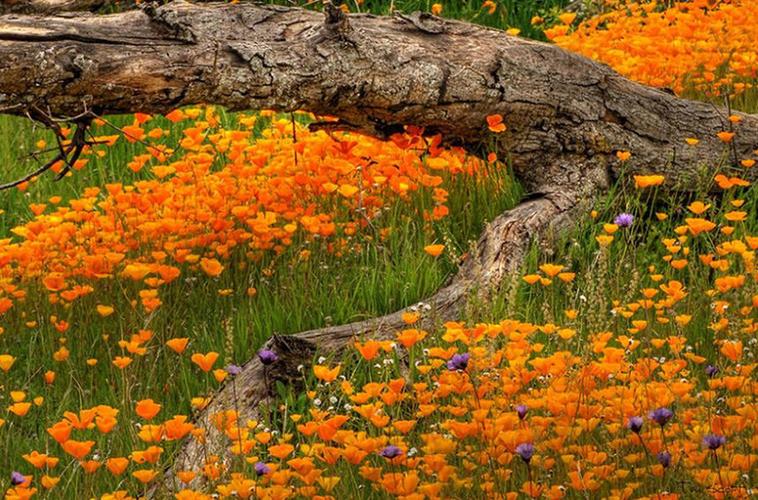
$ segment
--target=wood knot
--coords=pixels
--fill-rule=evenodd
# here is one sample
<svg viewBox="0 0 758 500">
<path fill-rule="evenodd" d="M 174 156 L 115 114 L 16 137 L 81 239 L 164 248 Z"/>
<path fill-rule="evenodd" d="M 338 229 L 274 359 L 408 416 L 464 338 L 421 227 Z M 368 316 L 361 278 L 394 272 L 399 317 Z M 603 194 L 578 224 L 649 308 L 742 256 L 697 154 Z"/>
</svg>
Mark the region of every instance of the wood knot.
<svg viewBox="0 0 758 500">
<path fill-rule="evenodd" d="M 327 32 L 328 33 L 341 39 L 346 39 L 352 29 L 347 16 L 343 10 L 337 6 L 330 0 L 324 0 L 324 9 L 325 19 L 324 26 Z"/>
<path fill-rule="evenodd" d="M 274 334 L 266 344 L 265 348 L 273 351 L 279 357 L 274 363 L 265 367 L 266 373 L 269 383 L 269 396 L 275 395 L 275 382 L 280 382 L 287 386 L 292 387 L 297 391 L 303 389 L 303 375 L 300 367 L 310 365 L 316 353 L 316 347 L 314 343 L 296 336 L 280 335 Z"/>
<path fill-rule="evenodd" d="M 148 2 L 140 6 L 141 10 L 154 22 L 160 25 L 169 32 L 172 38 L 189 44 L 197 44 L 197 38 L 190 25 L 178 11 L 173 9 L 177 6 L 182 6 L 183 2 L 179 1 L 172 5 L 161 5 L 157 2 Z"/>
<path fill-rule="evenodd" d="M 445 22 L 440 18 L 425 12 L 418 12 L 418 11 L 408 15 L 400 13 L 395 13 L 396 17 L 406 22 L 411 24 L 424 33 L 433 34 L 440 34 L 445 32 Z"/>
</svg>

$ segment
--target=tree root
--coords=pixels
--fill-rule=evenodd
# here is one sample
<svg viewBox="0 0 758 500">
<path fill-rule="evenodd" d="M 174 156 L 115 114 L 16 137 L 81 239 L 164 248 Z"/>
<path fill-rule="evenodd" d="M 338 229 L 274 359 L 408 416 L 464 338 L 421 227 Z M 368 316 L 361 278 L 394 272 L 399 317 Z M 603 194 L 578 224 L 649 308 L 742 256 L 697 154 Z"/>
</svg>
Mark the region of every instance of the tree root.
<svg viewBox="0 0 758 500">
<path fill-rule="evenodd" d="M 173 474 L 179 471 L 201 469 L 208 457 L 214 455 L 225 461 L 232 457 L 227 450 L 228 439 L 212 425 L 212 417 L 223 410 L 236 409 L 240 423 L 257 417 L 261 404 L 271 401 L 274 383 L 301 384 L 303 367 L 311 365 L 316 354 L 337 354 L 357 339 L 392 339 L 397 331 L 405 327 L 402 310 L 384 316 L 338 326 L 333 326 L 286 336 L 273 336 L 262 348 L 274 351 L 278 358 L 272 365 L 264 366 L 257 356 L 246 363 L 239 374 L 220 388 L 195 422 L 198 427 L 205 429 L 205 440 L 189 438 L 178 454 L 161 487 L 172 490 L 180 484 Z M 542 190 L 542 194 L 522 202 L 514 208 L 503 213 L 486 226 L 470 256 L 449 283 L 424 301 L 429 310 L 414 327 L 432 328 L 446 321 L 457 318 L 473 294 L 485 298 L 498 288 L 506 276 L 519 270 L 532 242 L 549 236 L 551 232 L 571 225 L 580 208 L 588 205 L 587 191 L 564 191 L 554 188 Z"/>
</svg>

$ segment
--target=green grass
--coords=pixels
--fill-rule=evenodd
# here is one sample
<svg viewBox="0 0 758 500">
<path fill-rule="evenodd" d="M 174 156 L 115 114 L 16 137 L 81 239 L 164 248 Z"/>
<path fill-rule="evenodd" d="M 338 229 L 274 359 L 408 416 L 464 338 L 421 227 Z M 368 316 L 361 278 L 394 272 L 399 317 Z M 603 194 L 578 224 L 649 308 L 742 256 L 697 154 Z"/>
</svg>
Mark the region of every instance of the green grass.
<svg viewBox="0 0 758 500">
<path fill-rule="evenodd" d="M 20 359 L 3 382 L 7 388 L 45 397 L 44 408 L 58 409 L 44 413 L 35 408 L 27 419 L 11 418 L 0 431 L 6 453 L 1 464 L 3 470 L 25 468 L 21 455 L 41 446 L 57 454 L 57 446 L 44 432 L 65 411 L 105 404 L 131 411 L 138 399 L 153 398 L 164 404 L 163 415 L 191 413 L 190 398 L 211 393 L 218 385 L 210 375 L 201 377 L 186 357 L 177 371 L 177 357 L 160 346 L 171 337 L 191 337 L 190 352 L 218 351 L 222 356 L 216 367 L 244 363 L 273 332 L 283 334 L 363 319 L 397 310 L 433 294 L 456 269 L 455 256 L 462 254 L 477 237 L 484 223 L 515 204 L 522 193 L 504 169 L 493 166 L 477 182 L 465 176 L 446 180 L 452 216 L 431 226 L 416 215 L 434 205 L 429 194 L 390 204 L 377 222 L 382 227 L 392 227 L 391 236 L 382 242 L 371 228 L 354 238 L 362 250 L 338 257 L 317 242 L 298 239 L 283 253 L 254 264 L 238 253 L 227 265 L 230 269 L 217 280 L 187 275 L 161 290 L 162 305 L 155 315 L 147 315 L 129 305 L 140 286 L 116 280 L 96 283 L 97 292 L 63 308 L 48 304 L 45 290 L 32 288 L 28 299 L 4 315 L 2 325 L 8 333 L 0 338 L 0 353 L 11 352 Z M 132 182 L 148 177 L 147 168 L 135 175 L 124 165 L 145 147 L 120 141 L 103 159 L 95 159 L 84 169 L 58 182 L 45 175 L 25 193 L 14 190 L 3 193 L 5 224 L 1 234 L 10 236 L 9 229 L 30 218 L 28 203 L 43 202 L 55 194 L 74 199 L 86 186 L 117 182 Z M 157 333 L 147 358 L 136 357 L 128 370 L 120 371 L 109 362 L 120 353 L 115 341 L 146 327 Z M 19 151 L 27 151 L 45 134 L 21 119 L 4 117 L 0 137 Z M 59 335 L 48 320 L 53 314 L 72 323 L 67 336 L 71 354 L 66 363 L 52 362 Z M 121 433 L 114 439 L 105 439 L 97 446 L 126 455 L 134 446 L 135 433 Z M 20 176 L 32 163 L 13 157 L 13 149 L 1 149 L 8 157 L 9 177 Z M 437 259 L 424 254 L 423 247 L 436 239 L 447 241 L 450 255 Z M 81 492 L 104 486 L 90 484 L 81 476 L 57 492 Z M 96 304 L 112 304 L 118 313 L 102 319 L 95 312 Z M 52 388 L 42 383 L 42 372 L 56 370 L 58 379 Z M 175 126 L 167 143 L 178 140 L 180 127 Z M 312 252 L 308 261 L 298 258 L 300 251 L 306 248 Z M 259 290 L 252 299 L 245 294 L 249 285 Z M 222 298 L 217 292 L 232 288 L 233 294 Z M 231 127 L 234 116 L 224 116 L 222 122 Z M 86 361 L 91 358 L 98 359 L 98 365 L 88 368 Z M 127 123 L 126 118 L 115 118 L 113 123 Z M 109 132 L 103 127 L 96 134 Z"/>
<path fill-rule="evenodd" d="M 441 16 L 448 18 L 463 20 L 504 30 L 514 28 L 521 30 L 521 35 L 534 39 L 545 40 L 544 35 L 539 27 L 531 24 L 532 17 L 540 16 L 548 22 L 554 20 L 570 2 L 566 0 L 495 0 L 495 10 L 491 15 L 488 8 L 483 6 L 483 1 L 478 0 L 441 2 L 417 0 L 368 0 L 362 1 L 348 0 L 343 3 L 349 7 L 351 12 L 367 12 L 384 15 L 388 14 L 393 11 L 407 13 L 418 11 L 431 12 L 433 5 L 439 3 L 443 8 Z M 301 0 L 294 4 L 314 6 L 312 8 L 320 8 L 318 3 Z M 290 2 L 279 0 L 271 3 L 280 3 L 286 5 L 294 5 Z"/>
</svg>

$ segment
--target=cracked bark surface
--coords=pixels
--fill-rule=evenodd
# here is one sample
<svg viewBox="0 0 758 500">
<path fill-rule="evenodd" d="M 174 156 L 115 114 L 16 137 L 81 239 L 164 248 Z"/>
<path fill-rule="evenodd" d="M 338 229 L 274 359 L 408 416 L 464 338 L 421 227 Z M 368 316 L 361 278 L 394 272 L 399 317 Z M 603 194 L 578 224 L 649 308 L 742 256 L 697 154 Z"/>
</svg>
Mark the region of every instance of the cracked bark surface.
<svg viewBox="0 0 758 500">
<path fill-rule="evenodd" d="M 727 148 L 715 135 L 730 128 L 725 109 L 687 100 L 626 80 L 607 67 L 550 45 L 512 37 L 500 31 L 419 13 L 386 17 L 359 14 L 344 16 L 334 8 L 322 13 L 293 8 L 247 4 L 192 4 L 176 0 L 167 5 L 105 16 L 82 13 L 40 17 L 11 14 L 0 16 L 0 112 L 22 115 L 78 116 L 90 110 L 96 113 L 165 112 L 182 105 L 213 102 L 234 110 L 256 109 L 303 110 L 339 118 L 338 127 L 386 138 L 409 124 L 424 127 L 428 134 L 442 133 L 445 143 L 460 145 L 479 155 L 496 141 L 499 149 L 507 151 L 516 176 L 532 195 L 487 225 L 473 253 L 449 284 L 425 301 L 433 307 L 423 327 L 456 317 L 472 292 L 487 292 L 518 268 L 531 241 L 570 223 L 574 212 L 621 177 L 652 172 L 665 174 L 667 190 L 694 191 L 711 181 L 716 168 L 751 155 L 758 146 L 758 117 L 742 114 L 734 140 Z M 309 361 L 316 350 L 339 350 L 356 336 L 388 337 L 402 324 L 400 311 L 380 318 L 270 339 L 268 345 L 287 361 L 268 369 L 267 377 L 292 380 L 292 367 Z M 206 446 L 190 440 L 176 460 L 175 469 L 198 469 L 208 454 L 223 454 L 224 446 L 208 417 L 228 403 L 233 392 L 229 384 L 221 389 L 196 423 L 209 430 Z M 235 382 L 241 419 L 252 418 L 266 395 L 262 364 L 255 358 L 246 364 Z M 502 113 L 509 131 L 495 136 L 487 131 L 486 116 Z M 633 159 L 624 164 L 615 157 L 618 150 L 631 150 Z M 696 148 L 685 144 L 687 136 L 702 140 Z M 755 181 L 756 170 L 747 174 Z"/>
<path fill-rule="evenodd" d="M 0 0 L 0 14 L 12 13 L 35 14 L 50 14 L 74 11 L 94 11 L 110 3 L 113 0 Z"/>
</svg>

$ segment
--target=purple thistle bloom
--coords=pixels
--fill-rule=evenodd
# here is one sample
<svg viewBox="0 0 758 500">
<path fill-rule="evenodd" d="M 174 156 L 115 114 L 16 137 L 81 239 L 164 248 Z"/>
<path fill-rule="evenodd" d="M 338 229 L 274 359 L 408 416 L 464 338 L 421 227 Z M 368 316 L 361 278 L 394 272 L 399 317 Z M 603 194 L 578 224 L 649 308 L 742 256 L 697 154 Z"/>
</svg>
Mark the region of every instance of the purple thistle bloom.
<svg viewBox="0 0 758 500">
<path fill-rule="evenodd" d="M 628 419 L 627 426 L 633 433 L 639 434 L 643 426 L 644 421 L 642 417 L 637 416 L 633 416 Z"/>
<path fill-rule="evenodd" d="M 667 451 L 662 451 L 657 454 L 657 458 L 659 462 L 664 468 L 668 468 L 670 466 L 671 460 L 671 454 Z"/>
<path fill-rule="evenodd" d="M 270 365 L 278 360 L 278 356 L 274 351 L 267 349 L 261 349 L 258 353 L 258 357 L 263 365 Z"/>
<path fill-rule="evenodd" d="M 464 353 L 462 354 L 456 354 L 447 362 L 447 366 L 450 371 L 465 370 L 468 364 L 470 357 L 470 353 Z"/>
<path fill-rule="evenodd" d="M 520 420 L 522 420 L 525 418 L 528 411 L 528 407 L 525 405 L 518 405 L 516 408 L 516 412 Z"/>
<path fill-rule="evenodd" d="M 227 374 L 228 373 L 233 376 L 237 376 L 238 375 L 242 372 L 242 368 L 237 365 L 231 364 L 226 367 Z"/>
<path fill-rule="evenodd" d="M 18 485 L 22 484 L 26 482 L 26 479 L 24 475 L 17 471 L 13 471 L 11 474 L 11 483 L 14 485 Z"/>
<path fill-rule="evenodd" d="M 709 449 L 714 451 L 721 447 L 721 446 L 725 444 L 726 440 L 725 436 L 720 435 L 716 434 L 709 434 L 703 437 L 703 444 Z"/>
<path fill-rule="evenodd" d="M 615 224 L 622 228 L 631 226 L 635 217 L 631 214 L 627 213 L 620 213 L 614 220 L 614 224 Z"/>
<path fill-rule="evenodd" d="M 705 368 L 705 372 L 707 376 L 712 378 L 714 376 L 719 372 L 718 368 L 712 365 L 709 365 Z"/>
<path fill-rule="evenodd" d="M 271 470 L 269 466 L 262 462 L 257 462 L 254 467 L 256 474 L 259 476 L 265 475 L 271 472 Z"/>
<path fill-rule="evenodd" d="M 392 459 L 403 454 L 402 450 L 398 447 L 394 445 L 388 445 L 379 452 L 379 455 L 383 457 L 388 459 Z"/>
<path fill-rule="evenodd" d="M 534 446 L 530 443 L 522 443 L 517 446 L 515 450 L 518 455 L 519 455 L 528 465 L 534 454 Z"/>
<path fill-rule="evenodd" d="M 673 417 L 674 413 L 669 408 L 661 407 L 649 413 L 649 418 L 657 423 L 662 427 Z"/>
</svg>

